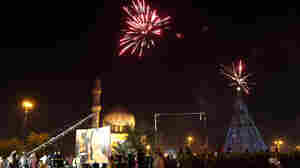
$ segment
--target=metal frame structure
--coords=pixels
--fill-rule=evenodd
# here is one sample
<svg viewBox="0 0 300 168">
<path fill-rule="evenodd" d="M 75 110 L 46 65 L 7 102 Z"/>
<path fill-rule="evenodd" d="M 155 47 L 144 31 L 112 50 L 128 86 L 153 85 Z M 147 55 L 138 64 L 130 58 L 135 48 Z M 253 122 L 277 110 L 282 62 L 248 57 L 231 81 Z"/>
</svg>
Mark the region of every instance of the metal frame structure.
<svg viewBox="0 0 300 168">
<path fill-rule="evenodd" d="M 199 116 L 199 118 L 196 118 L 196 119 L 199 119 L 200 121 L 204 121 L 203 124 L 204 124 L 204 128 L 206 131 L 206 149 L 208 149 L 208 143 L 207 126 L 207 120 L 208 116 L 206 112 L 192 113 L 158 113 L 154 112 L 154 123 L 155 139 L 155 145 L 157 145 L 159 144 L 158 139 L 158 129 L 157 125 L 158 121 L 157 121 L 159 117 L 164 116 L 172 116 L 187 117 L 185 116 L 191 117 L 195 116 L 195 115 Z M 194 119 L 195 119 L 195 118 L 191 118 Z"/>
</svg>

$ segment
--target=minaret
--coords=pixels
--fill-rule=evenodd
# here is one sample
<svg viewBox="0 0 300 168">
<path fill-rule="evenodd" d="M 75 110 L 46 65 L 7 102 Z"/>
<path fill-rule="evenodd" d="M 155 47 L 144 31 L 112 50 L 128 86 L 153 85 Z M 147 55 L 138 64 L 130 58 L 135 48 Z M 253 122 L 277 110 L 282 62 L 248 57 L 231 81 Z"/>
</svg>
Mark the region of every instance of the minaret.
<svg viewBox="0 0 300 168">
<path fill-rule="evenodd" d="M 93 113 L 97 113 L 97 116 L 96 114 L 92 121 L 92 128 L 99 128 L 100 126 L 100 113 L 102 108 L 101 105 L 101 91 L 102 93 L 101 86 L 101 82 L 99 78 L 98 77 L 95 81 L 95 85 L 92 91 L 93 100 L 93 104 L 91 110 Z"/>
</svg>

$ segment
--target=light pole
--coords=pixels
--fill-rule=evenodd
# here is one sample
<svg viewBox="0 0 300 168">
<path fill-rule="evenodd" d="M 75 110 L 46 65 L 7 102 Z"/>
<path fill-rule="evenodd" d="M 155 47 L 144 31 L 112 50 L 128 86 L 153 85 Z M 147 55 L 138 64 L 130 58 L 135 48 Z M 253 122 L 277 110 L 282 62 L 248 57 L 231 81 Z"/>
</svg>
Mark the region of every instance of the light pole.
<svg viewBox="0 0 300 168">
<path fill-rule="evenodd" d="M 200 112 L 200 120 L 203 121 L 203 125 L 205 130 L 205 149 L 208 153 L 208 131 L 207 128 L 208 130 L 207 122 L 208 124 L 207 119 L 208 118 L 206 113 L 204 112 Z"/>
<path fill-rule="evenodd" d="M 150 151 L 151 147 L 150 145 L 146 145 L 146 149 L 148 157 L 150 155 Z"/>
<path fill-rule="evenodd" d="M 205 122 L 203 122 L 204 126 L 203 124 L 205 131 L 205 154 L 204 167 L 206 168 L 208 164 L 207 161 L 208 163 L 208 129 L 207 122 L 208 124 L 207 120 L 208 116 L 207 116 L 206 112 L 201 112 L 200 115 L 200 120 Z"/>
<path fill-rule="evenodd" d="M 157 130 L 158 132 L 157 127 L 157 119 L 159 115 L 159 113 L 154 113 L 154 124 L 155 138 L 154 136 L 155 140 L 155 144 L 157 148 L 158 146 L 158 140 L 159 142 L 158 137 L 159 139 L 158 134 Z"/>
<path fill-rule="evenodd" d="M 189 148 L 190 147 L 191 147 L 192 144 L 194 139 L 193 138 L 192 136 L 188 136 L 187 139 Z"/>
<path fill-rule="evenodd" d="M 274 143 L 276 146 L 277 151 L 280 152 L 280 147 L 284 142 L 280 139 L 276 140 L 275 139 Z"/>
<path fill-rule="evenodd" d="M 30 112 L 33 110 L 34 106 L 33 102 L 29 100 L 23 100 L 22 105 L 22 107 L 24 111 L 24 116 L 25 114 L 24 118 L 23 129 L 24 133 L 23 131 L 24 141 L 27 135 L 27 123 L 29 111 Z"/>
</svg>

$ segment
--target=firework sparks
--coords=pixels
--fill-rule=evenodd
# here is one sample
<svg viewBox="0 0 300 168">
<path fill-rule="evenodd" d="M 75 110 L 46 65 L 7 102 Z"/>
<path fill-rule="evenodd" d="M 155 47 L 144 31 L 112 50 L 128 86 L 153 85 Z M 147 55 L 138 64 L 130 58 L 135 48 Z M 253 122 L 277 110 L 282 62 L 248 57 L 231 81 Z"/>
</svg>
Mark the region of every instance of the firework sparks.
<svg viewBox="0 0 300 168">
<path fill-rule="evenodd" d="M 242 90 L 247 94 L 251 93 L 250 92 L 250 89 L 248 79 L 252 74 L 249 74 L 244 71 L 244 69 L 245 65 L 244 65 L 242 60 L 239 60 L 237 67 L 233 62 L 231 67 L 221 65 L 222 69 L 221 67 L 220 73 L 222 74 L 232 82 L 228 86 L 235 87 L 237 91 L 241 91 Z M 250 83 L 253 85 L 254 85 L 254 83 Z"/>
<path fill-rule="evenodd" d="M 159 17 L 156 10 L 151 9 L 149 5 L 145 3 L 145 0 L 133 0 L 131 5 L 127 7 L 123 7 L 123 9 L 127 15 L 125 23 L 125 29 L 121 31 L 120 48 L 119 57 L 131 49 L 130 55 L 137 54 L 142 57 L 145 48 L 155 47 L 155 40 L 162 36 L 163 30 L 167 29 L 170 22 L 171 17 L 165 17 L 163 18 Z"/>
</svg>

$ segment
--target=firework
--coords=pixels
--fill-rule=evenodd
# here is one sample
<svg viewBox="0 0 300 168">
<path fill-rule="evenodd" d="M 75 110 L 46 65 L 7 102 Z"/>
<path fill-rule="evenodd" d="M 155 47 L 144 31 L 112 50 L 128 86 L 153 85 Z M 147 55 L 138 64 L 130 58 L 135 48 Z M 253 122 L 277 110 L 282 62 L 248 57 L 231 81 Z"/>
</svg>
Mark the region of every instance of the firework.
<svg viewBox="0 0 300 168">
<path fill-rule="evenodd" d="M 183 39 L 184 38 L 184 34 L 180 33 L 176 33 L 176 37 L 179 39 Z"/>
<path fill-rule="evenodd" d="M 155 47 L 156 43 L 155 44 L 156 40 L 161 37 L 164 30 L 167 29 L 170 22 L 171 17 L 168 16 L 163 18 L 158 16 L 157 11 L 152 9 L 149 5 L 145 3 L 145 0 L 133 0 L 131 5 L 127 7 L 122 7 L 127 16 L 125 22 L 125 28 L 121 31 L 120 48 L 119 57 L 128 51 L 130 51 L 131 55 L 138 54 L 138 56 L 142 56 L 145 48 Z"/>
<path fill-rule="evenodd" d="M 242 60 L 239 60 L 238 64 L 236 66 L 233 62 L 231 67 L 221 65 L 222 69 L 221 67 L 220 73 L 222 74 L 232 82 L 228 85 L 235 88 L 236 88 L 237 91 L 243 91 L 247 94 L 251 93 L 250 92 L 250 89 L 248 79 L 252 74 L 247 73 L 244 70 L 245 65 Z M 254 86 L 254 83 L 250 83 L 253 84 Z"/>
</svg>

